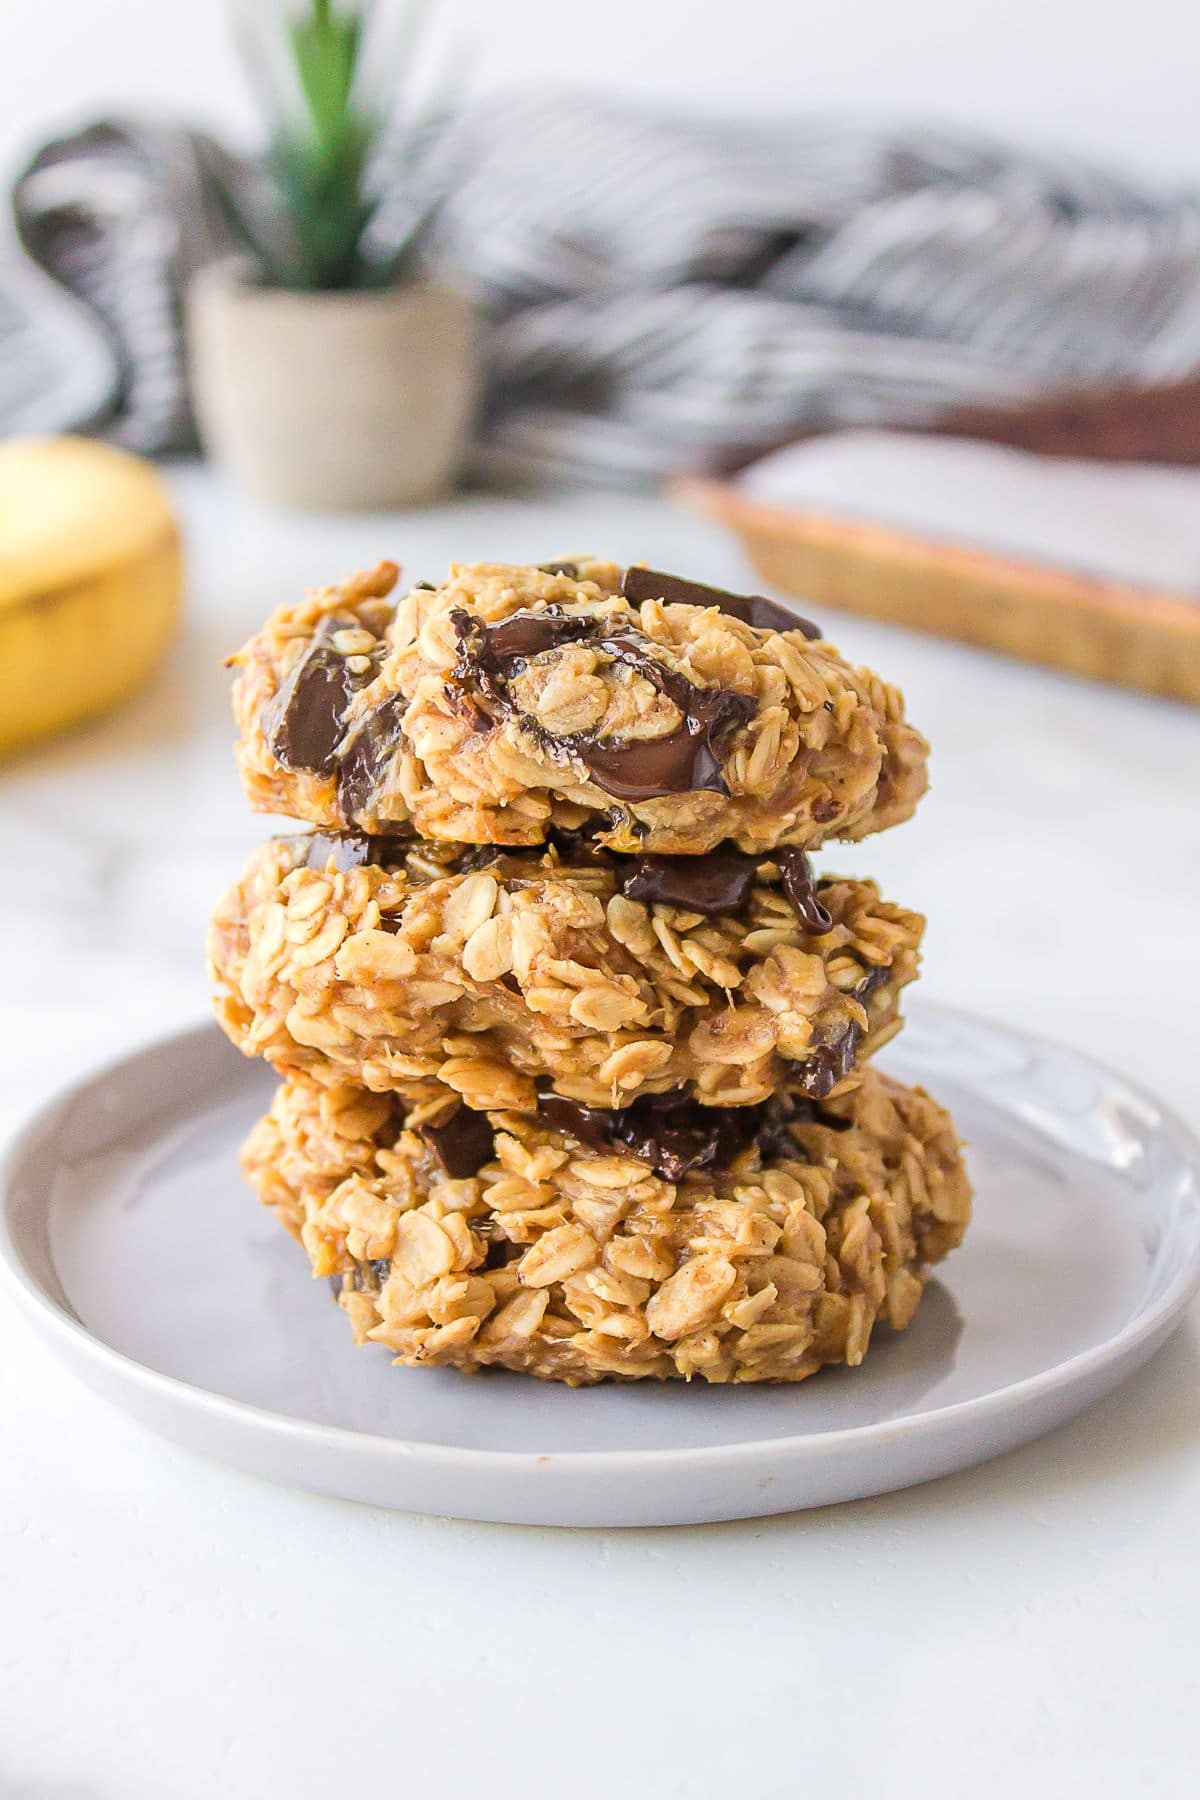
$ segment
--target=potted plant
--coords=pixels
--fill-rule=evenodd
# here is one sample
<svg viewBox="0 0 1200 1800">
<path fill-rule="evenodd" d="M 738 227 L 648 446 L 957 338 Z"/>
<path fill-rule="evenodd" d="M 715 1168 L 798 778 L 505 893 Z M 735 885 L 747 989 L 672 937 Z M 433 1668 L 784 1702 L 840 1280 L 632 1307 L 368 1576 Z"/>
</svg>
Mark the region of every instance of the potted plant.
<svg viewBox="0 0 1200 1800">
<path fill-rule="evenodd" d="M 249 253 L 205 269 L 189 295 L 189 351 L 195 411 L 204 447 L 258 497 L 295 506 L 381 508 L 427 500 L 448 489 L 463 458 L 478 384 L 473 312 L 465 297 L 429 276 L 421 254 L 433 208 L 416 200 L 400 233 L 380 231 L 379 149 L 397 116 L 401 55 L 385 56 L 371 0 L 272 0 L 245 17 L 244 51 L 268 111 L 269 143 L 261 184 L 240 198 L 236 220 Z"/>
</svg>

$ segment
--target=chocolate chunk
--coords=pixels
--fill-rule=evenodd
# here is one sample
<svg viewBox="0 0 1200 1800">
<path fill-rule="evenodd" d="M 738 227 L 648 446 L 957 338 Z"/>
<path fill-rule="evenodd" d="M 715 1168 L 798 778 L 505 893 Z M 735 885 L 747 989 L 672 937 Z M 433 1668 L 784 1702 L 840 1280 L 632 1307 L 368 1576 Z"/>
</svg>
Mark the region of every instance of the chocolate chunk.
<svg viewBox="0 0 1200 1800">
<path fill-rule="evenodd" d="M 816 1100 L 824 1099 L 853 1069 L 862 1032 L 859 1025 L 853 1021 L 848 1023 L 832 1042 L 817 1047 L 797 1068 L 795 1078 L 798 1087 L 802 1093 Z M 890 965 L 878 965 L 871 968 L 852 990 L 853 998 L 863 1003 L 887 979 Z"/>
<path fill-rule="evenodd" d="M 711 917 L 737 912 L 748 900 L 761 864 L 773 862 L 778 866 L 784 890 L 806 931 L 822 935 L 833 928 L 832 916 L 818 898 L 810 864 L 805 853 L 795 847 L 754 856 L 724 850 L 701 856 L 642 855 L 634 860 L 632 872 L 621 882 L 621 893 L 632 899 L 676 905 Z"/>
<path fill-rule="evenodd" d="M 890 973 L 891 964 L 873 965 L 853 990 L 854 998 L 864 1003 L 868 997 L 884 985 Z"/>
<path fill-rule="evenodd" d="M 779 870 L 783 887 L 802 925 L 811 933 L 823 935 L 833 928 L 833 917 L 817 896 L 810 862 L 804 851 L 796 847 L 788 847 L 771 854 Z"/>
<path fill-rule="evenodd" d="M 763 1162 L 802 1155 L 788 1128 L 797 1121 L 815 1122 L 835 1131 L 849 1129 L 849 1121 L 824 1112 L 818 1104 L 851 1067 L 858 1029 L 851 1026 L 850 1063 L 843 1066 L 847 1045 L 840 1039 L 798 1070 L 797 1088 L 758 1104 L 744 1107 L 707 1107 L 682 1090 L 640 1098 L 624 1108 L 603 1110 L 544 1089 L 539 1092 L 538 1109 L 545 1122 L 575 1138 L 584 1147 L 604 1153 L 620 1148 L 647 1164 L 663 1179 L 678 1183 L 691 1171 L 725 1168 L 754 1143 Z M 804 1080 L 811 1068 L 811 1088 Z"/>
<path fill-rule="evenodd" d="M 579 575 L 579 568 L 577 562 L 571 561 L 550 561 L 536 565 L 539 570 L 550 575 L 560 575 L 572 580 L 577 580 Z"/>
<path fill-rule="evenodd" d="M 379 1258 L 356 1264 L 354 1280 L 355 1287 L 360 1291 L 377 1293 L 389 1277 L 391 1265 L 389 1258 Z"/>
<path fill-rule="evenodd" d="M 604 860 L 607 854 L 597 842 L 593 833 L 580 829 L 570 829 L 552 823 L 545 830 L 545 845 L 555 850 L 563 863 L 570 865 Z"/>
<path fill-rule="evenodd" d="M 797 630 L 809 641 L 823 638 L 822 628 L 814 622 L 783 605 L 764 596 L 747 596 L 728 596 L 721 604 L 721 610 L 758 630 L 780 633 Z"/>
<path fill-rule="evenodd" d="M 764 1114 L 756 1139 L 760 1156 L 764 1164 L 786 1158 L 803 1159 L 804 1153 L 793 1137 L 790 1127 L 797 1123 L 813 1123 L 834 1131 L 844 1131 L 851 1128 L 851 1121 L 824 1111 L 816 1100 L 792 1091 L 769 1100 L 759 1110 Z"/>
<path fill-rule="evenodd" d="M 357 674 L 350 669 L 348 659 L 332 647 L 333 633 L 353 625 L 355 621 L 331 616 L 321 621 L 317 631 L 267 708 L 262 729 L 271 752 L 284 767 L 328 775 L 335 765 L 335 752 L 343 731 L 343 717 L 352 697 L 373 677 L 377 659 L 371 658 L 368 670 Z"/>
<path fill-rule="evenodd" d="M 383 656 L 383 644 L 377 645 L 357 671 L 349 666 L 354 659 L 340 655 L 332 646 L 333 633 L 357 625 L 353 619 L 332 615 L 322 620 L 314 636 L 273 701 L 264 709 L 263 732 L 273 755 L 288 769 L 305 769 L 321 775 L 336 774 L 338 803 L 343 819 L 349 822 L 374 796 L 401 737 L 400 722 L 406 705 L 399 697 L 386 700 L 352 725 L 347 742 L 346 713 L 354 696 L 373 680 Z"/>
<path fill-rule="evenodd" d="M 350 821 L 373 801 L 402 739 L 401 723 L 407 704 L 401 696 L 392 696 L 364 715 L 353 728 L 353 734 L 337 759 L 337 792 L 339 808 L 344 819 Z"/>
<path fill-rule="evenodd" d="M 621 893 L 632 899 L 674 905 L 708 916 L 719 916 L 737 912 L 746 902 L 755 881 L 760 859 L 732 852 L 712 852 L 703 856 L 669 855 L 642 855 L 635 858 L 632 871 L 621 883 Z"/>
<path fill-rule="evenodd" d="M 622 585 L 623 595 L 635 605 L 649 599 L 718 609 L 757 629 L 778 632 L 797 630 L 810 640 L 823 637 L 820 627 L 777 602 L 760 595 L 740 595 L 661 572 L 635 566 L 626 570 Z"/>
<path fill-rule="evenodd" d="M 417 1127 L 418 1133 L 432 1149 L 451 1179 L 467 1179 L 477 1174 L 479 1169 L 492 1158 L 494 1151 L 494 1134 L 486 1115 L 458 1103 L 451 1109 Z"/>
<path fill-rule="evenodd" d="M 453 873 L 469 873 L 491 867 L 502 861 L 508 852 L 504 846 L 485 844 L 466 848 L 458 856 L 453 866 Z"/>
<path fill-rule="evenodd" d="M 539 1092 L 538 1101 L 539 1111 L 548 1124 L 571 1135 L 584 1147 L 604 1152 L 616 1141 L 616 1128 L 619 1115 L 615 1110 L 610 1113 L 551 1091 Z"/>
<path fill-rule="evenodd" d="M 370 863 L 383 862 L 387 853 L 387 841 L 364 833 L 350 832 L 325 832 L 317 831 L 305 838 L 292 840 L 306 847 L 305 867 L 314 870 L 325 870 L 332 858 L 336 870 L 344 871 Z"/>
<path fill-rule="evenodd" d="M 728 794 L 720 763 L 707 741 L 694 739 L 682 727 L 661 739 L 609 745 L 595 740 L 571 740 L 571 747 L 596 785 L 614 797 L 635 803 L 681 793 L 708 791 Z"/>
<path fill-rule="evenodd" d="M 519 1259 L 524 1252 L 524 1246 L 507 1239 L 492 1236 L 487 1244 L 483 1267 L 487 1270 L 495 1270 L 500 1269 Z M 474 1229 L 478 1232 L 480 1223 L 474 1222 Z"/>
<path fill-rule="evenodd" d="M 756 703 L 751 697 L 722 689 L 701 689 L 661 661 L 647 636 L 631 625 L 607 629 L 605 619 L 567 614 L 554 605 L 541 612 L 521 611 L 492 626 L 458 608 L 450 614 L 460 644 L 454 676 L 464 690 L 478 692 L 503 714 L 515 712 L 507 685 L 530 658 L 569 642 L 587 642 L 593 649 L 633 669 L 673 703 L 682 716 L 679 726 L 661 738 L 626 741 L 602 739 L 592 732 L 555 736 L 528 719 L 525 726 L 550 750 L 579 759 L 598 786 L 619 799 L 637 801 L 696 791 L 728 792 L 718 754 L 720 741 L 755 715 Z"/>
<path fill-rule="evenodd" d="M 658 1095 L 643 1096 L 622 1109 L 606 1109 L 590 1106 L 546 1090 L 539 1094 L 539 1111 L 548 1123 L 576 1138 L 583 1146 L 605 1152 L 620 1147 L 651 1166 L 664 1180 L 679 1182 L 692 1170 L 726 1166 L 753 1141 L 762 1120 L 763 1107 L 705 1107 L 681 1089 Z"/>
<path fill-rule="evenodd" d="M 796 1081 L 801 1092 L 814 1099 L 825 1099 L 840 1080 L 845 1078 L 853 1068 L 859 1035 L 858 1027 L 851 1022 L 832 1043 L 816 1047 L 796 1069 Z"/>
</svg>

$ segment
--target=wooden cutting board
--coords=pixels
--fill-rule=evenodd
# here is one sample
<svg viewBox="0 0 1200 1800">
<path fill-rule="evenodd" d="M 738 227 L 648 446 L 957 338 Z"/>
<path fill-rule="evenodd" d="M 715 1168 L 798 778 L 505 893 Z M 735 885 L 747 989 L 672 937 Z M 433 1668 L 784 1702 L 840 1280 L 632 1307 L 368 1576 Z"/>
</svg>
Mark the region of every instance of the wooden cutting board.
<svg viewBox="0 0 1200 1800">
<path fill-rule="evenodd" d="M 673 492 L 686 504 L 734 530 L 764 582 L 803 601 L 847 611 L 955 639 L 1084 676 L 1200 705 L 1200 599 L 1158 588 L 1043 566 L 1005 553 L 935 541 L 914 530 L 755 498 L 733 481 L 687 477 L 673 484 Z"/>
</svg>

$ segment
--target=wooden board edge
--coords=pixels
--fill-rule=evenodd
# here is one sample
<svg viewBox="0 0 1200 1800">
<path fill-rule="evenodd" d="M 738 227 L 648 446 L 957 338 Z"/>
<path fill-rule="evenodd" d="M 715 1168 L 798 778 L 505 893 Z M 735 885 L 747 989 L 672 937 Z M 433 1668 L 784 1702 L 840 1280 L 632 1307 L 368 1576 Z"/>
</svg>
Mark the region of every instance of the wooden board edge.
<svg viewBox="0 0 1200 1800">
<path fill-rule="evenodd" d="M 734 529 L 763 578 L 798 598 L 966 642 L 1081 675 L 1200 704 L 1200 602 L 1180 595 L 1043 567 L 991 552 L 933 542 L 900 528 L 748 500 L 729 483 L 686 477 L 672 484 L 671 493 L 684 504 Z"/>
</svg>

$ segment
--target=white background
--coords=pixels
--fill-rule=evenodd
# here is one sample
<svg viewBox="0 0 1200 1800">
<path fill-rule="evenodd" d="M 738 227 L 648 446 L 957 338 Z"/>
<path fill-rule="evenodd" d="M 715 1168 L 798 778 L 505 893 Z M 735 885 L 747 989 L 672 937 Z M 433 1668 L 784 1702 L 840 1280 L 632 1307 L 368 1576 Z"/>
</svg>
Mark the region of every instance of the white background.
<svg viewBox="0 0 1200 1800">
<path fill-rule="evenodd" d="M 583 0 L 435 0 L 435 40 L 455 40 L 470 48 L 479 86 L 529 79 L 573 86 L 606 86 L 742 111 L 772 108 L 855 110 L 901 118 L 937 115 L 1033 143 L 1066 145 L 1164 178 L 1200 180 L 1200 14 L 1185 0 L 942 0 Z M 54 126 L 133 107 L 252 134 L 254 117 L 232 47 L 226 0 L 0 0 L 0 169 L 11 166 Z M 240 0 L 243 5 L 276 5 L 279 0 Z"/>
</svg>

